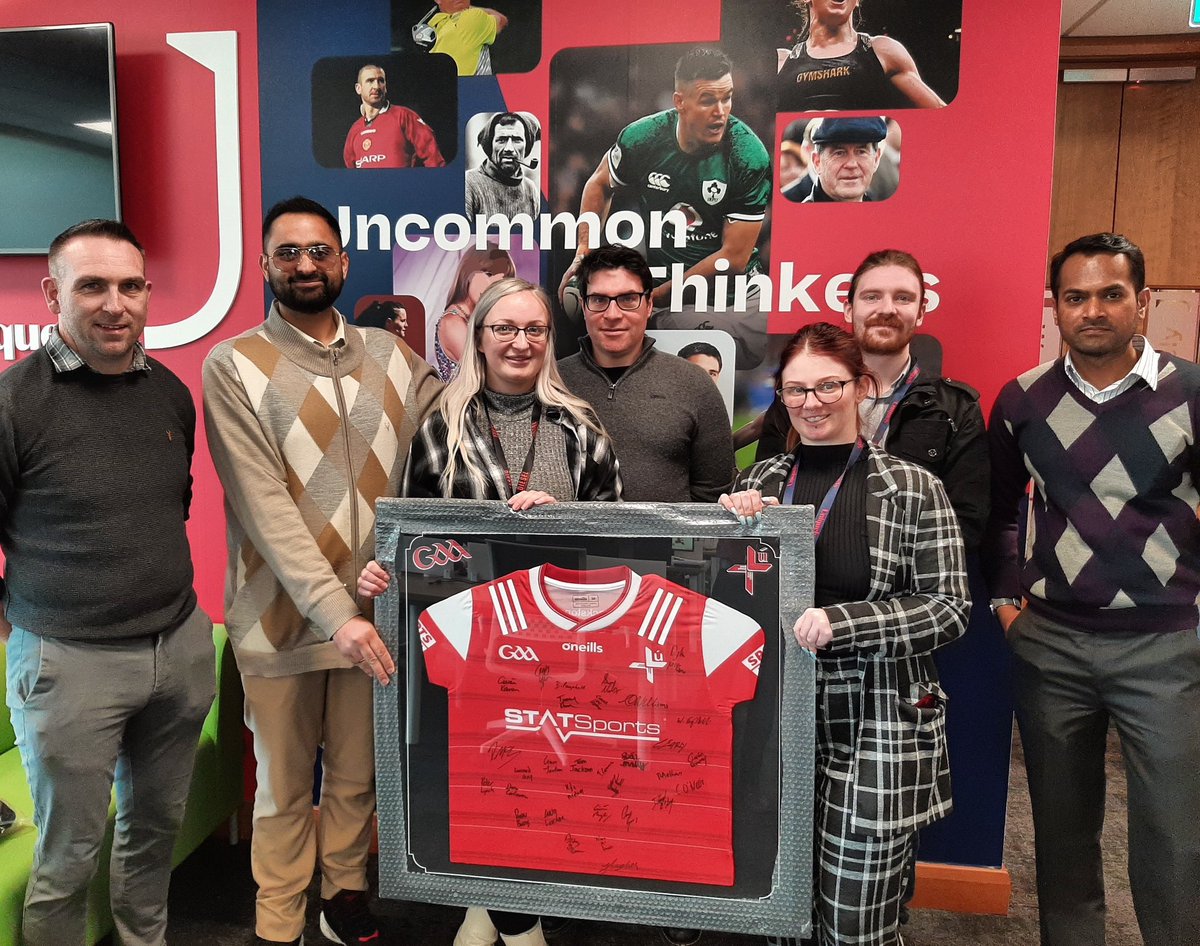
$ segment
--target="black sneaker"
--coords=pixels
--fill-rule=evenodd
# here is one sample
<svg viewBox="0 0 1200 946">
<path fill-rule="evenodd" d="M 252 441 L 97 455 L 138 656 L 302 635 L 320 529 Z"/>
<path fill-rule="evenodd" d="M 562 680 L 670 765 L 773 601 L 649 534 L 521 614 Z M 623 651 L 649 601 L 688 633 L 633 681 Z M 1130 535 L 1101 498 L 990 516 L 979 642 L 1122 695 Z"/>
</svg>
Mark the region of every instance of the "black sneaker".
<svg viewBox="0 0 1200 946">
<path fill-rule="evenodd" d="M 358 946 L 365 944 L 376 946 L 382 942 L 378 926 L 367 905 L 369 894 L 365 891 L 341 890 L 332 898 L 322 900 L 322 908 L 319 919 L 320 932 L 329 940 L 342 946 Z"/>
<path fill-rule="evenodd" d="M 696 929 L 661 927 L 660 932 L 663 939 L 673 946 L 693 946 L 700 941 L 702 932 Z"/>
</svg>

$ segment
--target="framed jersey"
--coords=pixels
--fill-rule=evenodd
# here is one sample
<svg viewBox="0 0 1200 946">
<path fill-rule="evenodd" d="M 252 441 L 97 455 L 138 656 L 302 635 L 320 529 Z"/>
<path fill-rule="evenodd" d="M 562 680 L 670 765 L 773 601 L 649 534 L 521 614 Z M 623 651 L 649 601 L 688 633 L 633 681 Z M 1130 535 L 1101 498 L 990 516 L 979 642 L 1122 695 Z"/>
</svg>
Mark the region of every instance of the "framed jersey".
<svg viewBox="0 0 1200 946">
<path fill-rule="evenodd" d="M 403 685 L 376 689 L 375 717 L 380 833 L 380 896 L 606 919 L 797 935 L 807 932 L 810 900 L 814 674 L 812 660 L 785 634 L 811 597 L 811 508 L 772 508 L 760 528 L 748 531 L 716 506 L 656 504 L 558 504 L 515 515 L 500 503 L 447 500 L 383 500 L 377 509 L 377 553 L 396 578 L 376 606 L 376 623 L 403 670 Z"/>
</svg>

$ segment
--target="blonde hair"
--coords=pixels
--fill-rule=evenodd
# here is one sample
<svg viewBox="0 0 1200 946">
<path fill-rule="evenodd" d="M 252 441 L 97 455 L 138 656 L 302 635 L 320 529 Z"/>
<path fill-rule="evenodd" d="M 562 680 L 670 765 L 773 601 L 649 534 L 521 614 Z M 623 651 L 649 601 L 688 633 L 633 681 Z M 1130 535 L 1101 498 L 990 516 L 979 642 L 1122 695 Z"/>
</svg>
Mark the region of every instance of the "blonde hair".
<svg viewBox="0 0 1200 946">
<path fill-rule="evenodd" d="M 440 479 L 443 495 L 450 498 L 456 473 L 460 463 L 471 476 L 486 482 L 487 475 L 474 461 L 471 451 L 463 449 L 472 404 L 481 397 L 486 385 L 486 363 L 478 348 L 485 318 L 500 300 L 523 292 L 532 296 L 545 314 L 549 332 L 544 344 L 543 361 L 534 385 L 535 396 L 543 406 L 556 408 L 599 434 L 603 429 L 591 406 L 567 389 L 558 370 L 554 354 L 554 321 L 548 296 L 540 286 L 515 276 L 497 281 L 485 290 L 467 321 L 468 336 L 457 375 L 444 389 L 437 404 L 446 424 L 447 462 Z"/>
</svg>

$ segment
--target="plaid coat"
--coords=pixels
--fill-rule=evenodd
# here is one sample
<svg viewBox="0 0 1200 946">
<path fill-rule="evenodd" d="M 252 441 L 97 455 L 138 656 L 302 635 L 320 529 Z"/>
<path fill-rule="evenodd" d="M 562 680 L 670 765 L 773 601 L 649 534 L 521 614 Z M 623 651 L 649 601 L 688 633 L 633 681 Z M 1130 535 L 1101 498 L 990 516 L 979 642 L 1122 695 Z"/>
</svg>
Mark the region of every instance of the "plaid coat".
<svg viewBox="0 0 1200 946">
<path fill-rule="evenodd" d="M 931 651 L 965 632 L 970 605 L 963 546 L 957 519 L 939 479 L 923 469 L 869 445 L 866 510 L 870 551 L 870 591 L 866 600 L 825 606 L 834 633 L 829 653 L 856 656 L 861 680 L 859 699 L 861 727 L 857 737 L 852 789 L 854 829 L 862 834 L 883 835 L 911 832 L 948 814 L 952 806 L 945 726 L 946 698 L 937 681 L 937 672 Z M 756 464 L 738 476 L 734 489 L 757 489 L 767 496 L 781 497 L 795 457 L 783 454 Z M 935 705 L 926 709 L 913 704 L 922 696 L 931 695 Z"/>
<path fill-rule="evenodd" d="M 566 455 L 577 501 L 621 501 L 621 487 L 618 462 L 607 434 L 598 434 L 573 416 L 556 407 L 546 407 L 542 421 L 562 426 L 565 437 Z M 486 422 L 476 397 L 469 405 L 470 416 L 466 425 L 463 449 L 487 476 L 472 474 L 460 461 L 448 498 L 473 499 L 501 499 L 507 495 L 504 471 L 495 458 Z M 446 496 L 439 481 L 448 459 L 446 421 L 439 407 L 428 415 L 413 439 L 400 495 L 407 497 L 441 498 Z"/>
</svg>

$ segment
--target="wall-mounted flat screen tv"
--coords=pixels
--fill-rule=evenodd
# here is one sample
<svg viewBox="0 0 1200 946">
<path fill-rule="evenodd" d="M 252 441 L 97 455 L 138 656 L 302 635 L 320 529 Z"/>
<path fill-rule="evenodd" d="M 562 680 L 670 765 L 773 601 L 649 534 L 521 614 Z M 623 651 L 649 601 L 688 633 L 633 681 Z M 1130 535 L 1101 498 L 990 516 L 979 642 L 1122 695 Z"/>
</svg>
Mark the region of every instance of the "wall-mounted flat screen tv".
<svg viewBox="0 0 1200 946">
<path fill-rule="evenodd" d="M 0 30 L 0 254 L 45 254 L 53 237 L 73 223 L 90 217 L 121 218 L 116 132 L 116 108 L 113 24 L 82 25 Z"/>
</svg>

